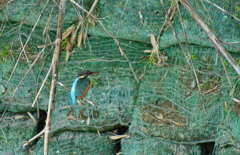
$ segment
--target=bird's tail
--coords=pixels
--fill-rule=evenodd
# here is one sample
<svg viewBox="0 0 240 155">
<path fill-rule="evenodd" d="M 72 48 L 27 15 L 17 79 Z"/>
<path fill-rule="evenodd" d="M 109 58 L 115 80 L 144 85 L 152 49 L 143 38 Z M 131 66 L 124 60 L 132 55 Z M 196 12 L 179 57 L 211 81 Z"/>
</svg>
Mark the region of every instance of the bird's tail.
<svg viewBox="0 0 240 155">
<path fill-rule="evenodd" d="M 72 105 L 76 105 L 77 104 L 77 100 L 74 94 L 72 93 L 71 92 Z"/>
</svg>

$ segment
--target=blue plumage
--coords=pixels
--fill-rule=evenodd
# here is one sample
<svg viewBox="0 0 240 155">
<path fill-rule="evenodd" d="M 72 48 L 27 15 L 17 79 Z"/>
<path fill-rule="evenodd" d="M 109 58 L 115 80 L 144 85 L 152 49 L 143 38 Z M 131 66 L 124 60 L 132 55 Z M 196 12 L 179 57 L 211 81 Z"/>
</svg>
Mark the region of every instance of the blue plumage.
<svg viewBox="0 0 240 155">
<path fill-rule="evenodd" d="M 77 85 L 77 81 L 80 79 L 79 78 L 75 79 L 75 80 L 72 85 L 70 94 L 71 96 L 72 101 L 72 105 L 76 105 L 77 101 L 75 94 L 75 90 Z"/>
<path fill-rule="evenodd" d="M 72 105 L 76 105 L 77 103 L 77 98 L 83 98 L 87 93 L 90 87 L 90 81 L 87 77 L 92 74 L 97 74 L 101 72 L 91 72 L 87 70 L 83 70 L 78 73 L 78 76 L 74 81 L 72 85 L 70 94 L 72 101 Z"/>
</svg>

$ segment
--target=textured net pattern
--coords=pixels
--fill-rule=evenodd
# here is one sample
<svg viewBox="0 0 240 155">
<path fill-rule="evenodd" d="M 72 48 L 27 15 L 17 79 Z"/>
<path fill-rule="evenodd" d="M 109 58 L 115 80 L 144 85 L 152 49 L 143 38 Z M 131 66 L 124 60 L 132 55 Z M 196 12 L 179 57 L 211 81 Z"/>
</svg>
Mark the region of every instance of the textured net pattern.
<svg viewBox="0 0 240 155">
<path fill-rule="evenodd" d="M 107 137 L 110 136 L 106 133 L 100 133 L 102 134 L 94 133 L 87 133 L 75 132 L 71 132 L 67 131 L 69 132 L 64 132 L 58 135 L 57 135 L 50 139 L 49 152 L 49 154 L 58 154 L 62 155 L 69 154 L 87 154 L 92 155 L 99 154 L 110 155 L 114 154 L 114 143 Z M 41 139 L 38 143 L 36 148 L 31 152 L 34 155 L 44 154 L 43 153 L 43 139 Z"/>
<path fill-rule="evenodd" d="M 8 112 L 5 116 L 0 128 L 1 129 L 0 140 L 1 145 L 0 146 L 0 154 L 9 155 L 16 154 L 23 155 L 28 154 L 28 149 L 31 147 L 24 147 L 22 146 L 24 141 L 26 141 L 32 137 L 36 134 L 36 126 L 33 122 L 33 121 L 26 113 L 16 114 Z M 35 116 L 36 114 L 33 113 Z"/>
<path fill-rule="evenodd" d="M 79 105 L 71 106 L 71 98 L 68 90 L 58 85 L 51 129 L 50 154 L 113 154 L 115 143 L 108 138 L 110 132 L 122 126 L 128 126 L 130 138 L 124 138 L 121 142 L 123 154 L 153 154 L 157 153 L 174 154 L 199 154 L 203 153 L 198 144 L 206 142 L 215 142 L 215 153 L 220 154 L 228 151 L 233 154 L 239 151 L 239 118 L 240 114 L 239 107 L 231 98 L 240 98 L 240 82 L 236 72 L 225 59 L 221 62 L 220 56 L 207 36 L 184 8 L 180 7 L 188 40 L 184 36 L 176 7 L 165 1 L 167 10 L 171 5 L 173 18 L 165 27 L 159 43 L 160 57 L 167 56 L 167 61 L 158 62 L 157 55 L 150 57 L 151 53 L 144 53 L 144 50 L 151 50 L 150 37 L 151 33 L 158 37 L 161 28 L 164 23 L 166 13 L 159 1 L 142 0 L 137 2 L 133 1 L 114 1 L 108 2 L 100 1 L 93 13 L 98 15 L 103 23 L 110 32 L 120 40 L 122 49 L 130 61 L 126 60 L 120 51 L 118 45 L 103 29 L 99 23 L 89 29 L 86 42 L 81 49 L 76 47 L 67 62 L 65 49 L 61 54 L 59 69 L 59 81 L 69 89 L 79 70 L 86 69 L 93 71 L 101 71 L 100 74 L 90 76 L 92 86 L 85 98 L 95 103 L 94 107 L 83 99 Z M 42 92 L 35 107 L 31 107 L 33 101 L 50 66 L 54 48 L 47 47 L 33 68 L 22 82 L 11 102 L 8 111 L 15 113 L 42 110 L 47 110 L 51 80 L 51 76 L 47 79 Z M 36 47 L 54 41 L 55 31 L 49 31 L 48 35 L 44 36 L 42 34 L 50 13 L 46 11 L 39 23 L 38 29 L 34 30 L 31 38 L 7 87 L 7 93 L 1 95 L 1 101 L 0 112 L 3 112 L 20 82 L 41 50 Z M 2 31 L 10 33 L 2 33 L 0 41 L 5 43 L 0 46 L 1 51 L 12 50 L 7 57 L 8 61 L 2 61 L 1 66 L 0 79 L 1 88 L 7 84 L 21 49 L 20 41 L 24 43 L 27 39 L 24 34 L 30 35 L 33 23 L 32 18 L 37 19 L 36 13 L 40 14 L 37 9 L 36 12 L 31 12 L 34 16 L 26 20 L 22 27 L 14 24 L 7 24 Z M 233 42 L 234 46 L 239 47 L 239 21 L 222 12 L 206 2 L 191 2 L 194 7 L 213 31 L 224 41 Z M 76 15 L 79 10 L 68 3 L 67 9 L 65 29 L 80 19 Z M 216 1 L 215 3 L 221 6 L 226 10 L 231 10 L 232 15 L 239 16 L 238 2 Z M 11 4 L 12 15 L 5 8 L 2 13 L 15 22 L 23 21 L 14 17 L 17 13 Z M 33 148 L 32 154 L 42 154 L 43 148 L 43 138 Z M 232 47 L 225 46 L 238 63 L 240 62 L 238 50 Z M 53 9 L 52 14 L 57 10 L 56 4 L 51 1 L 47 7 L 47 11 Z M 172 23 L 185 52 L 180 46 L 169 24 Z M 18 145 L 11 146 L 22 148 L 22 152 L 27 151 L 20 146 L 20 142 L 27 139 L 19 137 Z M 56 22 L 55 16 L 50 23 L 50 29 L 54 29 Z M 9 136 L 16 136 L 18 132 L 23 132 L 20 128 L 14 133 L 10 132 Z M 195 69 L 196 77 L 190 62 L 190 58 Z M 5 143 L 5 138 L 1 136 L 1 143 Z M 18 122 L 11 122 L 12 128 Z M 36 129 L 28 124 L 31 131 Z M 15 149 L 8 147 L 9 153 Z M 225 72 L 223 64 L 224 64 L 229 75 Z M 28 11 L 28 7 L 20 7 Z M 0 16 L 0 20 L 4 20 L 4 16 Z M 3 134 L 7 132 L 5 125 Z M 44 5 L 40 3 L 38 9 Z M 7 124 L 6 118 L 3 123 Z"/>
</svg>

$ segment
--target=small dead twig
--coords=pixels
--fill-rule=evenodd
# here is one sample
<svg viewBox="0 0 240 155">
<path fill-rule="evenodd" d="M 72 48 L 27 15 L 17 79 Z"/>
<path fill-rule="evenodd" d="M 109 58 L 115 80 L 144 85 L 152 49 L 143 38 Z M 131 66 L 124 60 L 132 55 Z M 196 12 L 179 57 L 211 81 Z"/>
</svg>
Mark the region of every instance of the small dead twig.
<svg viewBox="0 0 240 155">
<path fill-rule="evenodd" d="M 45 130 L 44 128 L 42 131 L 29 140 L 24 143 L 23 146 L 26 146 L 34 140 L 38 138 L 39 137 L 44 134 Z"/>
<path fill-rule="evenodd" d="M 116 135 L 114 136 L 109 136 L 109 138 L 113 140 L 117 140 L 125 137 L 129 138 L 131 136 L 127 135 Z"/>
<path fill-rule="evenodd" d="M 68 88 L 63 84 L 59 81 L 55 82 L 70 92 L 70 89 Z"/>
<path fill-rule="evenodd" d="M 234 18 L 239 21 L 240 21 L 240 19 L 233 15 L 228 12 L 214 3 L 207 0 L 204 0 L 207 2 L 211 4 L 220 10 Z"/>
<path fill-rule="evenodd" d="M 92 12 L 96 6 L 99 0 L 95 0 L 90 9 L 87 15 L 87 18 L 91 13 L 92 15 Z"/>
<path fill-rule="evenodd" d="M 2 132 L 2 134 L 6 142 L 8 142 L 6 135 L 3 129 L 2 130 L 2 126 L 0 126 L 0 128 Z"/>
<path fill-rule="evenodd" d="M 1 10 L 14 1 L 16 0 L 10 0 L 4 4 L 0 7 L 0 11 Z"/>
<path fill-rule="evenodd" d="M 206 95 L 212 92 L 213 92 L 219 88 L 220 84 L 218 85 L 217 85 L 213 88 L 202 93 L 202 95 Z"/>
<path fill-rule="evenodd" d="M 83 97 L 82 99 L 86 101 L 92 105 L 94 106 L 94 103 L 90 101 Z"/>
<path fill-rule="evenodd" d="M 37 101 L 37 99 L 38 99 L 45 84 L 52 70 L 53 62 L 52 60 L 52 62 L 46 76 L 45 77 L 41 85 L 40 89 L 39 89 L 37 94 L 32 104 L 32 107 L 34 107 Z"/>
<path fill-rule="evenodd" d="M 35 126 L 37 126 L 37 121 L 36 120 L 30 112 L 27 112 L 28 115 L 32 120 Z"/>
<path fill-rule="evenodd" d="M 224 69 L 228 82 L 231 88 L 233 88 L 233 86 L 230 78 L 225 64 L 223 59 L 222 56 L 217 48 L 216 48 L 219 54 L 220 59 Z"/>
<path fill-rule="evenodd" d="M 48 43 L 50 44 L 40 45 L 39 44 L 38 48 L 41 48 L 49 46 L 52 46 L 56 43 Z"/>
</svg>

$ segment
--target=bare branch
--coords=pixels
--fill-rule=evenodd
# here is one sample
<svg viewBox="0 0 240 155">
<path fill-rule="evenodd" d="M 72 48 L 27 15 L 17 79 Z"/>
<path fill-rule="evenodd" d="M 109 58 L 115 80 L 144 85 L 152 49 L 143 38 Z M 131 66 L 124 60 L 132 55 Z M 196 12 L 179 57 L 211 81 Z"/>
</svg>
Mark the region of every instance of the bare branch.
<svg viewBox="0 0 240 155">
<path fill-rule="evenodd" d="M 44 155 L 48 155 L 48 151 L 50 135 L 51 126 L 52 114 L 54 107 L 54 102 L 56 90 L 56 85 L 57 85 L 56 81 L 58 80 L 58 68 L 60 56 L 62 41 L 62 36 L 63 26 L 65 11 L 66 4 L 66 0 L 61 0 L 60 3 L 59 10 L 58 23 L 57 34 L 55 43 L 55 50 L 53 58 L 53 69 L 51 86 L 50 90 L 49 103 L 47 116 L 46 123 L 44 139 Z"/>
</svg>

